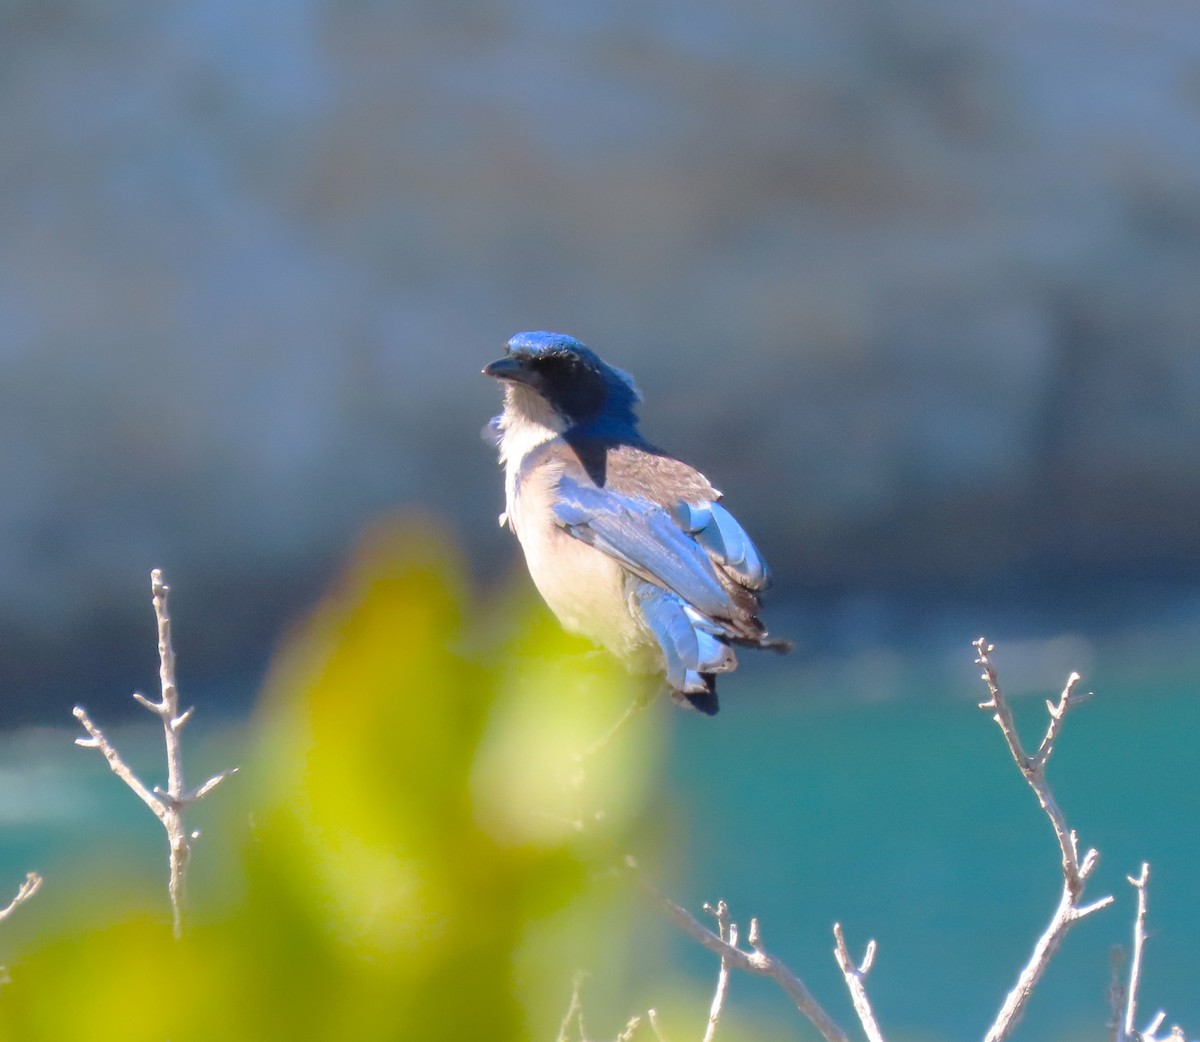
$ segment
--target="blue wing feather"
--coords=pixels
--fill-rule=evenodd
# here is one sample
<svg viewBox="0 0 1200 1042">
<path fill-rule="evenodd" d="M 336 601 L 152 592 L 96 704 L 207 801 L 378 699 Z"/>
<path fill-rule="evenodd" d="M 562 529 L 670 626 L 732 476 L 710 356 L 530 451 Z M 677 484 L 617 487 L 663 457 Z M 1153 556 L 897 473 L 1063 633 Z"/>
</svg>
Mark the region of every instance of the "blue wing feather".
<svg viewBox="0 0 1200 1042">
<path fill-rule="evenodd" d="M 723 565 L 746 587 L 753 590 L 763 589 L 769 583 L 769 573 L 764 561 L 744 529 L 726 509 L 716 502 L 698 503 L 680 502 L 671 509 L 672 516 L 684 531 L 690 535 L 717 561 Z"/>
<path fill-rule="evenodd" d="M 752 589 L 761 589 L 767 584 L 768 574 L 765 564 L 746 532 L 727 510 L 716 502 L 709 505 L 712 521 L 695 534 L 697 541 L 725 563 L 744 585 Z"/>
<path fill-rule="evenodd" d="M 554 508 L 555 517 L 571 534 L 616 558 L 644 579 L 673 591 L 704 615 L 717 618 L 729 617 L 736 609 L 718 577 L 708 553 L 658 505 L 602 489 L 584 485 L 565 475 L 559 480 Z"/>
</svg>

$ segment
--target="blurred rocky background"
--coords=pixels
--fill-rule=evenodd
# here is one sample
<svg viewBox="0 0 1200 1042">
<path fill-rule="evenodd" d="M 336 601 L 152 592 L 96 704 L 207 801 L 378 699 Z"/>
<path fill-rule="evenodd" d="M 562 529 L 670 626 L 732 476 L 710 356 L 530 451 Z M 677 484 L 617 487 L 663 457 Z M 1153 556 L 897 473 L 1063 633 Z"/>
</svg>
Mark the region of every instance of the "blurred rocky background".
<svg viewBox="0 0 1200 1042">
<path fill-rule="evenodd" d="M 503 493 L 492 450 L 478 438 L 499 397 L 478 370 L 517 329 L 552 328 L 576 334 L 640 380 L 648 435 L 704 468 L 758 540 L 777 572 L 776 610 L 799 623 L 802 656 L 861 629 L 887 634 L 927 612 L 954 611 L 972 638 L 996 605 L 1127 619 L 1196 607 L 1200 578 L 1200 31 L 1191 5 L 1110 0 L 959 4 L 949 0 L 557 3 L 220 0 L 150 5 L 124 0 L 5 0 L 0 22 L 0 722 L 55 718 L 80 696 L 121 702 L 155 670 L 147 573 L 160 565 L 175 584 L 182 676 L 196 683 L 257 674 L 281 630 L 307 609 L 365 524 L 398 507 L 434 514 L 457 533 L 480 584 L 509 575 L 518 550 L 496 523 Z"/>
</svg>

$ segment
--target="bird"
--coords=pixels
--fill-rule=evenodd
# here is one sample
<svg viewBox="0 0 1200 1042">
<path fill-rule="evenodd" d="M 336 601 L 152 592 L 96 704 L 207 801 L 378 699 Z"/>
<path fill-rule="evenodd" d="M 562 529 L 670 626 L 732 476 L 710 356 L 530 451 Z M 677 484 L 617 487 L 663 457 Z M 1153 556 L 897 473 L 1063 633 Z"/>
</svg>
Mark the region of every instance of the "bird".
<svg viewBox="0 0 1200 1042">
<path fill-rule="evenodd" d="M 635 408 L 643 399 L 630 375 L 605 361 L 573 336 L 547 331 L 519 332 L 508 340 L 504 355 L 483 368 L 483 374 L 504 382 L 504 410 L 487 425 L 505 472 L 505 510 L 498 520 L 518 537 L 533 584 L 563 627 L 607 649 L 636 673 L 661 674 L 676 704 L 713 716 L 719 709 L 715 678 L 737 668 L 736 647 L 788 651 L 790 643 L 770 638 L 760 617 L 760 595 L 771 580 L 767 564 L 745 531 L 719 501 L 722 494 L 696 469 L 650 444 L 640 433 Z"/>
</svg>

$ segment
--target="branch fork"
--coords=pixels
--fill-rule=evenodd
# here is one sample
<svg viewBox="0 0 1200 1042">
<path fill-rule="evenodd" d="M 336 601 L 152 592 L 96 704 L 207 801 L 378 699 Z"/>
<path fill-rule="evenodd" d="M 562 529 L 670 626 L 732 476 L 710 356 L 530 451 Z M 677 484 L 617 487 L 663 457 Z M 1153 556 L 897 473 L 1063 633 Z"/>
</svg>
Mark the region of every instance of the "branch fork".
<svg viewBox="0 0 1200 1042">
<path fill-rule="evenodd" d="M 1078 921 L 1113 903 L 1111 894 L 1084 906 L 1079 903 L 1088 877 L 1099 862 L 1099 852 L 1090 848 L 1080 859 L 1077 833 L 1069 827 L 1046 779 L 1045 767 L 1053 752 L 1068 711 L 1090 696 L 1075 692 L 1081 677 L 1076 673 L 1070 674 L 1058 700 L 1046 702 L 1049 719 L 1046 730 L 1033 756 L 1026 753 L 1016 729 L 1011 708 L 1000 687 L 997 673 L 990 658 L 996 647 L 981 636 L 972 644 L 977 651 L 976 665 L 982 668 L 981 678 L 987 686 L 989 697 L 979 704 L 980 709 L 991 713 L 1002 733 L 1012 757 L 1051 823 L 1060 850 L 1063 879 L 1063 892 L 1050 924 L 1035 945 L 1033 953 L 985 1036 L 985 1042 L 1000 1042 L 1008 1037 L 1024 1013 L 1030 996 L 1069 929 Z"/>
<path fill-rule="evenodd" d="M 186 806 L 201 799 L 239 769 L 235 768 L 223 771 L 190 790 L 185 787 L 183 777 L 181 731 L 194 713 L 192 706 L 181 712 L 175 677 L 175 657 L 168 600 L 170 589 L 164 582 L 161 570 L 155 569 L 151 574 L 152 599 L 157 622 L 160 665 L 161 700 L 156 702 L 139 692 L 132 694 L 136 702 L 160 718 L 164 731 L 167 766 L 167 785 L 148 787 L 134 772 L 82 706 L 76 706 L 72 712 L 89 736 L 75 739 L 76 746 L 99 749 L 114 773 L 143 801 L 164 827 L 169 845 L 169 893 L 173 915 L 173 928 L 176 939 L 182 936 L 186 870 L 192 842 L 200 836 L 198 831 L 187 832 L 182 814 Z"/>
<path fill-rule="evenodd" d="M 703 1042 L 714 1042 L 717 1028 L 728 992 L 730 973 L 730 964 L 727 958 L 722 957 L 715 991 L 711 1006 Z M 704 910 L 714 916 L 718 925 L 718 932 L 721 939 L 735 949 L 738 945 L 738 925 L 730 921 L 728 905 L 721 899 L 715 908 L 706 902 Z M 756 934 L 757 920 L 754 924 Z"/>
<path fill-rule="evenodd" d="M 1045 778 L 1045 767 L 1053 752 L 1067 713 L 1070 709 L 1091 697 L 1090 693 L 1077 695 L 1076 688 L 1081 678 L 1076 672 L 1070 675 L 1057 702 L 1046 701 L 1049 718 L 1048 726 L 1035 753 L 1031 756 L 1025 752 L 1016 729 L 1011 708 L 999 685 L 998 675 L 989 657 L 996 647 L 980 637 L 973 644 L 977 652 L 976 665 L 983 667 L 981 678 L 987 686 L 990 697 L 979 704 L 980 709 L 992 713 L 1014 760 L 1050 820 L 1060 847 L 1065 883 L 1073 899 L 1082 895 L 1084 882 L 1099 856 L 1097 851 L 1089 850 L 1081 863 L 1078 852 L 1077 836 L 1069 827 Z"/>
<path fill-rule="evenodd" d="M 751 919 L 747 940 L 751 950 L 747 952 L 738 946 L 736 934 L 729 923 L 724 937 L 705 926 L 684 908 L 643 882 L 643 887 L 682 930 L 700 944 L 721 957 L 723 968 L 734 967 L 772 979 L 789 995 L 799 1012 L 809 1020 L 827 1042 L 850 1042 L 849 1037 L 832 1019 L 815 998 L 805 983 L 777 958 L 763 948 L 758 919 Z M 723 918 L 728 924 L 728 909 L 720 901 L 716 909 L 708 909 L 717 917 L 719 931 Z"/>
<path fill-rule="evenodd" d="M 874 963 L 877 947 L 875 939 L 869 940 L 861 963 L 856 964 L 850 954 L 840 923 L 835 923 L 833 929 L 836 945 L 834 952 L 835 958 L 846 982 L 853 1006 L 869 1042 L 884 1042 L 865 988 L 865 981 Z"/>
</svg>

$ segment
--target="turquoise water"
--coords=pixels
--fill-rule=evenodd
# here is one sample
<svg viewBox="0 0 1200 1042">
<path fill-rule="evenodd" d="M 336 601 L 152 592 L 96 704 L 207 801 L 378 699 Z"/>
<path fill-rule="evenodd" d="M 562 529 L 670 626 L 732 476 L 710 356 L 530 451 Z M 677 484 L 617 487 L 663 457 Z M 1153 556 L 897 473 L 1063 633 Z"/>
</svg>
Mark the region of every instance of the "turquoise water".
<svg viewBox="0 0 1200 1042">
<path fill-rule="evenodd" d="M 874 936 L 880 951 L 868 985 L 882 1026 L 890 1040 L 981 1037 L 1053 912 L 1061 887 L 1055 838 L 990 719 L 974 705 L 982 693 L 967 649 L 906 659 L 875 649 L 857 657 L 815 664 L 771 659 L 748 667 L 723 683 L 724 709 L 715 721 L 655 706 L 672 724 L 666 781 L 670 854 L 662 886 L 699 916 L 701 903 L 724 898 L 742 925 L 757 915 L 768 947 L 799 973 L 843 1025 L 854 1022 L 832 955 L 831 924 L 840 920 L 856 953 Z M 1012 697 L 1027 746 L 1034 747 L 1046 720 L 1041 695 L 1055 694 L 1073 661 L 1084 656 L 1096 696 L 1071 714 L 1050 767 L 1051 783 L 1082 845 L 1102 852 L 1087 896 L 1116 895 L 1117 905 L 1077 925 L 1035 994 L 1019 1039 L 1104 1038 L 1110 946 L 1128 943 L 1135 899 L 1125 877 L 1151 861 L 1150 928 L 1141 1006 L 1147 1017 L 1160 1007 L 1194 1033 L 1200 1024 L 1199 937 L 1200 788 L 1195 781 L 1200 710 L 1191 665 L 1170 654 L 1096 651 L 1084 641 L 1003 646 L 997 656 L 1003 682 L 1008 665 Z M 73 748 L 74 731 L 44 729 L 9 735 L 0 744 L 0 890 L 13 890 L 27 868 L 42 870 L 50 887 L 90 863 L 123 860 L 157 887 L 166 867 L 161 831 L 138 801 L 111 776 L 95 751 Z M 657 964 L 620 1000 L 632 1009 L 663 1003 L 668 983 L 683 974 L 699 993 L 712 988 L 713 958 L 667 928 L 666 965 Z M 784 997 L 770 982 L 735 978 L 730 1012 L 784 1025 L 787 1037 L 809 1037 Z M 200 722 L 187 764 L 192 777 L 227 766 L 240 739 L 237 727 L 205 736 Z M 153 725 L 116 728 L 112 738 L 149 777 L 161 775 L 161 744 Z M 38 921 L 32 907 L 11 919 L 0 936 L 0 961 L 10 957 Z M 203 839 L 195 868 L 203 872 Z"/>
<path fill-rule="evenodd" d="M 981 1037 L 1052 915 L 1062 888 L 1054 833 L 1008 753 L 998 729 L 973 699 L 985 693 L 971 668 L 968 648 L 963 668 L 894 661 L 886 699 L 872 703 L 837 690 L 837 674 L 800 679 L 786 696 L 779 674 L 727 701 L 719 728 L 681 720 L 671 754 L 676 803 L 689 823 L 683 897 L 695 911 L 704 900 L 725 899 L 743 923 L 758 915 L 769 947 L 797 971 L 844 1025 L 854 1021 L 831 955 L 831 923 L 841 921 L 856 955 L 873 936 L 880 946 L 869 989 L 882 1027 L 891 1039 Z M 1150 928 L 1140 1006 L 1147 1018 L 1161 1007 L 1195 1034 L 1200 1020 L 1200 894 L 1200 789 L 1196 776 L 1200 705 L 1192 673 L 1171 660 L 1117 663 L 1097 654 L 1092 683 L 1098 695 L 1070 714 L 1048 772 L 1056 794 L 1084 849 L 1096 846 L 1102 858 L 1087 887 L 1090 900 L 1113 893 L 1117 904 L 1076 925 L 1033 997 L 1019 1038 L 1103 1038 L 1111 946 L 1130 943 L 1135 894 L 1125 878 L 1151 861 Z M 1042 697 L 1013 697 L 1026 748 L 1035 748 L 1047 720 Z M 676 948 L 702 978 L 712 962 L 684 941 Z M 747 991 L 786 1014 L 788 1004 L 765 983 Z M 1060 689 L 1065 670 L 1047 677 L 1046 696 Z"/>
</svg>

